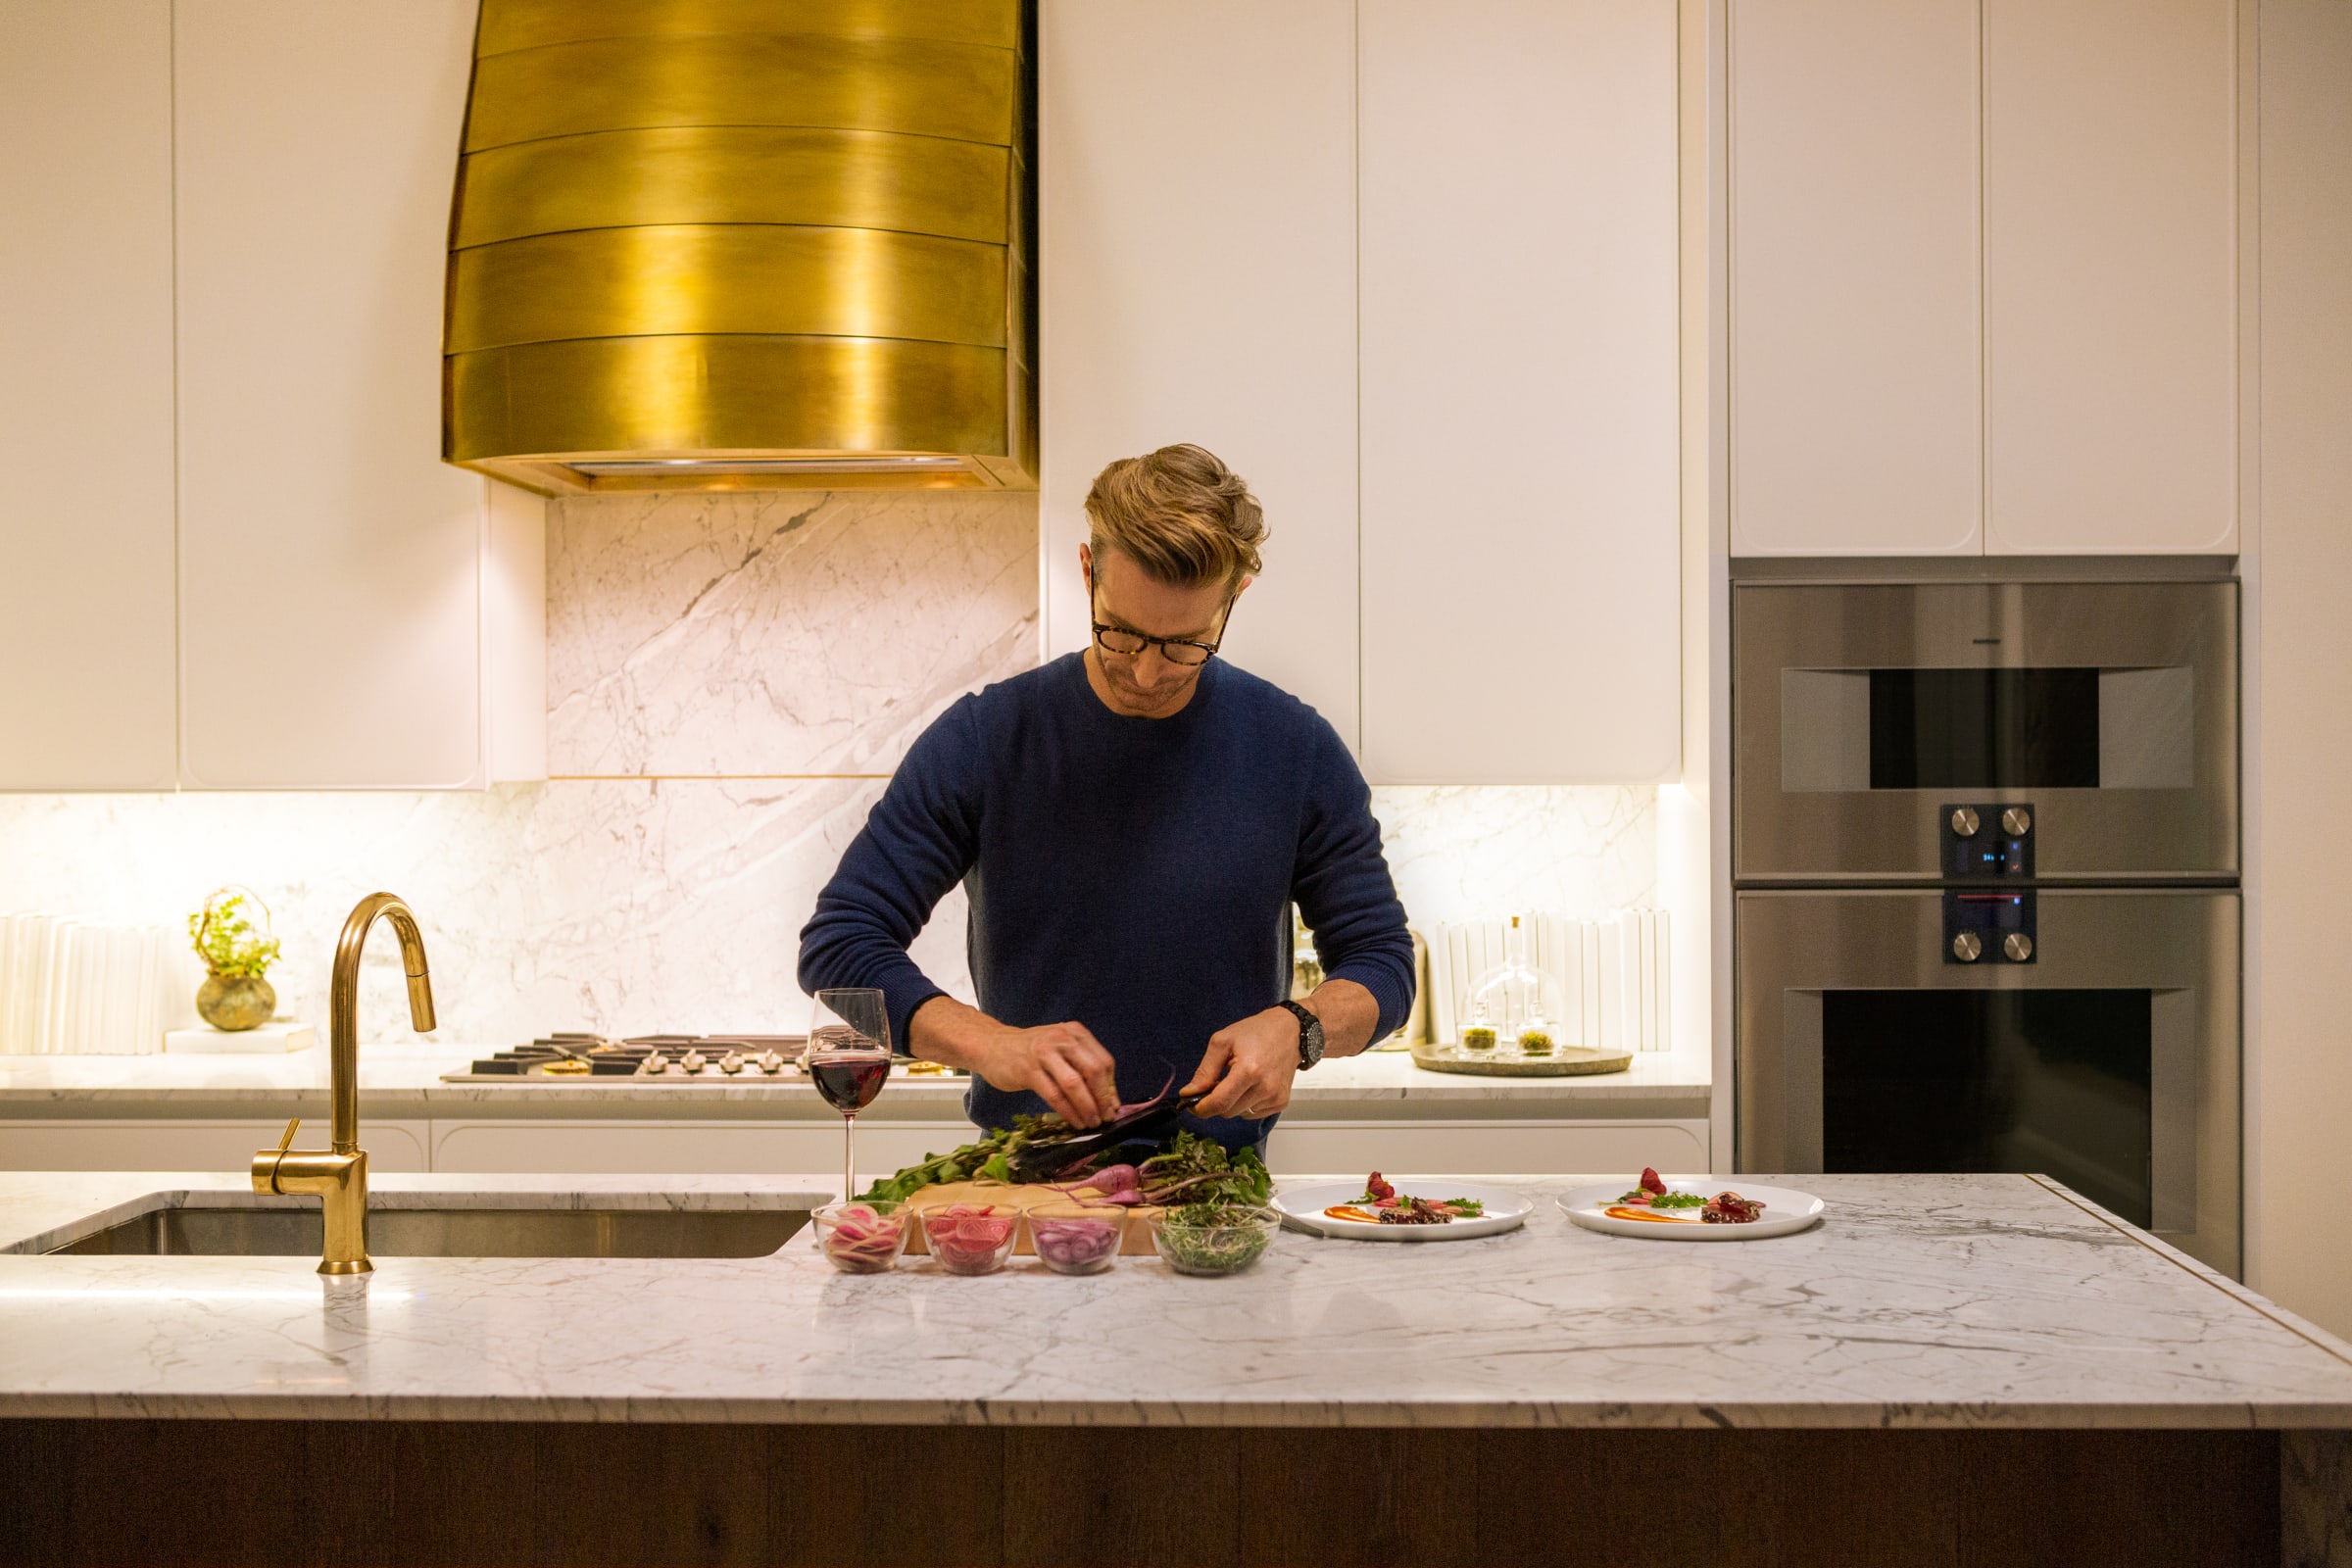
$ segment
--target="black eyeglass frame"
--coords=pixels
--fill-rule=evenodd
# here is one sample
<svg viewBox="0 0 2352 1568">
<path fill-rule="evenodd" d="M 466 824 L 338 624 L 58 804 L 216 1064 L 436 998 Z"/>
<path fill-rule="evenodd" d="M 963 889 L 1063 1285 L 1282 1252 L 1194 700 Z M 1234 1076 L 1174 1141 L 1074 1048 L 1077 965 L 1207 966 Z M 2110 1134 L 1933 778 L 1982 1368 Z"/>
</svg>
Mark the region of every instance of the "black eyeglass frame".
<svg viewBox="0 0 2352 1568">
<path fill-rule="evenodd" d="M 1217 640 L 1211 644 L 1193 639 L 1151 637 L 1132 628 L 1092 620 L 1093 641 L 1106 654 L 1131 660 L 1140 659 L 1148 648 L 1156 647 L 1161 650 L 1162 658 L 1178 667 L 1197 668 L 1204 666 L 1220 650 L 1237 595 L 1228 597 L 1223 603 Z M 1102 640 L 1106 632 L 1140 640 L 1142 645 L 1131 651 L 1111 647 Z M 1197 664 L 1173 659 L 1167 651 L 1176 647 L 1200 650 L 1203 657 Z M 1096 593 L 1090 583 L 1090 621 Z"/>
</svg>

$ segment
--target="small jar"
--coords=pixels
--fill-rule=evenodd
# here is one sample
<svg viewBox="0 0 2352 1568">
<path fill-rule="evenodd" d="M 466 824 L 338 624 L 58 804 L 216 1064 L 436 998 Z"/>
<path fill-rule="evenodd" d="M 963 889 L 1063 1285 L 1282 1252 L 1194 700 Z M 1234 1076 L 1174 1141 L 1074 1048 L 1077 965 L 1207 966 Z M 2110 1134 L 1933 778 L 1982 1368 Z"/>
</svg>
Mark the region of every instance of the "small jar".
<svg viewBox="0 0 2352 1568">
<path fill-rule="evenodd" d="M 1531 1057 L 1548 1057 L 1554 1054 L 1554 1038 L 1546 1028 L 1532 1025 L 1522 1031 L 1518 1038 L 1518 1047 L 1523 1055 Z"/>
<path fill-rule="evenodd" d="M 1497 1032 L 1491 1026 L 1474 1024 L 1461 1030 L 1461 1045 L 1467 1051 L 1484 1053 L 1493 1051 L 1497 1043 Z"/>
</svg>

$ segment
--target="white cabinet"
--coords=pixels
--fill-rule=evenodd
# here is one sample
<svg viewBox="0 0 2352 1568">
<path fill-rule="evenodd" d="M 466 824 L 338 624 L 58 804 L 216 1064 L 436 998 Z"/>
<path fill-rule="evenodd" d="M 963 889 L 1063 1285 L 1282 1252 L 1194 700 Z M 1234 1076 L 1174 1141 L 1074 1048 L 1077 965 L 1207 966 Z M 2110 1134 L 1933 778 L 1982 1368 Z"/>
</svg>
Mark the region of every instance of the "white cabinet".
<svg viewBox="0 0 2352 1568">
<path fill-rule="evenodd" d="M 1735 556 L 2230 553 L 2237 548 L 2239 235 L 2236 0 L 1918 0 L 1892 7 L 1858 0 L 1732 0 L 1729 31 L 1730 504 Z"/>
<path fill-rule="evenodd" d="M 1047 654 L 1083 649 L 1091 632 L 1076 552 L 1086 533 L 1084 495 L 1105 463 L 1181 441 L 1206 446 L 1250 483 L 1271 528 L 1264 574 L 1237 608 L 1224 648 L 1233 661 L 1311 703 L 1352 746 L 1357 738 L 1354 41 L 1350 0 L 1156 0 L 1149 6 L 1048 0 L 1040 13 L 1041 399 Z"/>
<path fill-rule="evenodd" d="M 537 1173 L 618 1174 L 719 1174 L 840 1171 L 843 1136 L 838 1121 L 710 1121 L 596 1119 L 592 1120 L 436 1120 L 432 1126 L 432 1168 L 438 1172 L 500 1174 Z M 976 1134 L 963 1119 L 924 1124 L 860 1118 L 857 1138 L 859 1172 L 871 1179 L 969 1142 Z"/>
<path fill-rule="evenodd" d="M 1175 0 L 1144 7 L 1049 0 L 1041 12 L 1041 299 L 1047 653 L 1083 648 L 1089 623 L 1075 562 L 1087 486 L 1104 462 L 1180 439 L 1210 446 L 1251 482 L 1272 527 L 1266 573 L 1238 608 L 1227 647 L 1234 660 L 1304 698 L 1334 722 L 1375 782 L 1646 780 L 1674 775 L 1679 760 L 1676 9 L 1671 4 L 1497 0 L 1438 10 L 1397 0 Z"/>
<path fill-rule="evenodd" d="M 56 0 L 0 7 L 0 463 L 10 477 L 0 514 L 0 789 L 460 787 L 544 774 L 544 503 L 439 462 L 439 366 L 447 217 L 470 58 L 476 0 Z"/>
<path fill-rule="evenodd" d="M 440 462 L 440 332 L 449 205 L 469 68 L 476 0 L 241 0 L 235 6 L 181 2 L 175 37 L 182 776 L 195 788 L 454 787 L 487 781 L 484 689 L 511 636 L 491 618 L 512 597 L 485 598 L 484 580 L 501 570 L 486 480 Z"/>
<path fill-rule="evenodd" d="M 1488 0 L 1472 7 L 1366 0 L 1359 7 L 1363 764 L 1382 782 L 1584 782 L 1665 779 L 1679 772 L 1677 8 L 1660 0 Z"/>
<path fill-rule="evenodd" d="M 0 1170 L 141 1171 L 224 1173 L 246 1171 L 255 1153 L 277 1144 L 284 1131 L 284 1119 L 206 1119 L 160 1116 L 96 1120 L 33 1120 L 0 1122 Z M 362 1122 L 362 1139 L 371 1174 L 429 1170 L 429 1124 L 422 1120 L 375 1119 Z M 307 1125 L 323 1135 L 324 1105 Z"/>
<path fill-rule="evenodd" d="M 1298 1177 L 1379 1169 L 1390 1173 L 1442 1172 L 1465 1176 L 1506 1176 L 1532 1173 L 1608 1175 L 1651 1165 L 1662 1170 L 1701 1172 L 1711 1169 L 1709 1124 L 1703 1119 L 1594 1121 L 1521 1120 L 1403 1121 L 1395 1119 L 1314 1121 L 1287 1117 L 1268 1139 L 1267 1161 L 1276 1177 Z"/>
<path fill-rule="evenodd" d="M 0 789 L 168 789 L 174 776 L 171 0 L 55 0 L 0 7 Z"/>
<path fill-rule="evenodd" d="M 1411 1118 L 1317 1119 L 1296 1114 L 1285 1119 L 1269 1141 L 1268 1162 L 1278 1176 L 1294 1176 L 1364 1170 L 1447 1171 L 1465 1175 L 1540 1172 L 1599 1173 L 1642 1168 L 1702 1171 L 1710 1167 L 1708 1125 L 1704 1119 L 1451 1120 Z M 806 1121 L 692 1121 L 648 1119 L 436 1120 L 431 1125 L 431 1169 L 450 1173 L 715 1174 L 838 1171 L 841 1150 L 838 1124 Z M 861 1119 L 858 1136 L 860 1174 L 875 1177 L 970 1141 L 974 1130 L 961 1120 L 928 1123 Z"/>
<path fill-rule="evenodd" d="M 2234 553 L 2237 539 L 2237 4 L 2230 0 L 1984 0 L 1984 295 L 1986 318 L 1988 550 L 1994 554 Z"/>
<path fill-rule="evenodd" d="M 1977 0 L 1748 0 L 1730 14 L 1731 551 L 1740 556 L 1979 554 L 1983 549 L 1980 309 L 1979 20 Z"/>
</svg>

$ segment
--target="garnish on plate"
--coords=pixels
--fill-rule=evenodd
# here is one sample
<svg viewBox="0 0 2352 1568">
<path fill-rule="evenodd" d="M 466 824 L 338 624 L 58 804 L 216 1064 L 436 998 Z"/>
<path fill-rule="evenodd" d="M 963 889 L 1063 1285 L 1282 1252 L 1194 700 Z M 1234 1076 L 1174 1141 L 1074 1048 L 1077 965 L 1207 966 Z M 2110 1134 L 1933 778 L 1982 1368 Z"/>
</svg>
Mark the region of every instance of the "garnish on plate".
<svg viewBox="0 0 2352 1568">
<path fill-rule="evenodd" d="M 1668 1191 L 1663 1181 L 1653 1167 L 1644 1167 L 1636 1187 L 1621 1197 L 1617 1201 L 1621 1204 L 1650 1204 L 1659 1197 L 1666 1196 Z"/>
<path fill-rule="evenodd" d="M 1698 1193 L 1670 1191 L 1654 1168 L 1644 1168 L 1636 1187 L 1602 1209 L 1609 1217 L 1665 1222 L 1671 1217 L 1647 1210 L 1700 1208 L 1699 1222 L 1714 1224 L 1755 1222 L 1766 1205 L 1762 1201 L 1745 1199 L 1729 1190 L 1709 1199 Z M 1690 1223 L 1680 1219 L 1671 1222 Z"/>
<path fill-rule="evenodd" d="M 1612 1205 L 1602 1210 L 1605 1216 L 1622 1220 L 1668 1224 L 1689 1224 L 1697 1222 L 1684 1217 L 1653 1212 L 1645 1207 L 1630 1205 Z"/>
<path fill-rule="evenodd" d="M 1457 1219 L 1483 1218 L 1485 1208 L 1481 1200 L 1465 1198 L 1434 1200 L 1399 1194 L 1377 1170 L 1369 1174 L 1363 1193 L 1349 1203 L 1330 1206 L 1323 1211 L 1325 1217 L 1361 1223 L 1424 1225 L 1450 1223 Z"/>
</svg>

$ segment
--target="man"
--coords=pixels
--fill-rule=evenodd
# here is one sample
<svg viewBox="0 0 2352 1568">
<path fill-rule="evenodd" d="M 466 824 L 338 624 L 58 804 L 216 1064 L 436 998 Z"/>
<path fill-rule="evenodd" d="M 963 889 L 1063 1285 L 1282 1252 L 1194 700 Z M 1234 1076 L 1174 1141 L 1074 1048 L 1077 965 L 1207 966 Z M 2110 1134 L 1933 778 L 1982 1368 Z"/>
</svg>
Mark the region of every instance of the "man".
<svg viewBox="0 0 2352 1568">
<path fill-rule="evenodd" d="M 1233 1147 L 1258 1143 L 1289 1102 L 1294 1076 L 1323 1056 L 1357 1053 L 1403 1021 L 1415 985 L 1410 944 L 1361 775 L 1332 727 L 1302 702 L 1214 657 L 1240 597 L 1261 566 L 1262 512 L 1243 481 L 1203 448 L 1183 444 L 1109 465 L 1085 501 L 1093 537 L 1079 552 L 1095 633 L 1088 649 L 959 700 L 915 741 L 802 932 L 802 987 L 877 987 L 886 992 L 895 1039 L 911 1054 L 971 1071 L 967 1113 L 986 1128 L 1046 1107 L 1087 1127 L 1176 1080 L 1200 1099 L 1194 1125 Z M 960 879 L 969 891 L 968 950 L 980 1009 L 946 997 L 906 953 L 942 896 Z M 1302 1004 L 1289 1003 L 1291 902 L 1311 927 L 1328 979 Z"/>
</svg>

